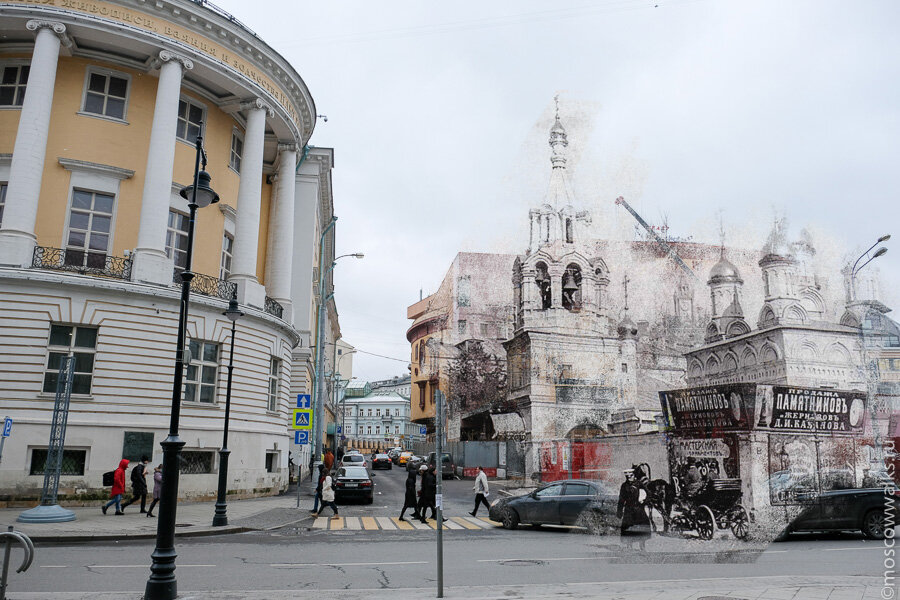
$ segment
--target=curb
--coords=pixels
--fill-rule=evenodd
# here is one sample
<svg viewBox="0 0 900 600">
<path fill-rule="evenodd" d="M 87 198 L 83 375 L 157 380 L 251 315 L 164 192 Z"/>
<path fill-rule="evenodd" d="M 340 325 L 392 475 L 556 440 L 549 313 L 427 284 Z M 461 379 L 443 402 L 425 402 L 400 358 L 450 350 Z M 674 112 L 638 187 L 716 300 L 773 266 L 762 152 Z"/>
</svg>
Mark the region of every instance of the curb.
<svg viewBox="0 0 900 600">
<path fill-rule="evenodd" d="M 76 534 L 66 535 L 44 534 L 28 535 L 34 544 L 49 543 L 85 542 L 96 541 L 119 541 L 149 539 L 156 539 L 156 533 L 146 532 L 139 533 L 99 534 Z M 241 533 L 259 530 L 255 528 L 242 526 L 225 526 L 222 527 L 180 531 L 176 530 L 175 537 L 200 537 Z"/>
</svg>

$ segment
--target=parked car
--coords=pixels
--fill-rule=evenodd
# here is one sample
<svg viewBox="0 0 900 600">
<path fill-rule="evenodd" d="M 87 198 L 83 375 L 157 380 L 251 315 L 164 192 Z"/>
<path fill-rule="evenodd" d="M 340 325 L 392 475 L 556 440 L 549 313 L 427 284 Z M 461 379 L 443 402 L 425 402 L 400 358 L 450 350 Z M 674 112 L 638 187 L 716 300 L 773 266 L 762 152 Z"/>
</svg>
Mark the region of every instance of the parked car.
<svg viewBox="0 0 900 600">
<path fill-rule="evenodd" d="M 820 493 L 810 492 L 798 494 L 797 500 L 805 504 L 800 514 L 794 518 L 781 534 L 782 539 L 795 532 L 860 531 L 869 539 L 884 539 L 886 527 L 886 508 L 889 502 L 893 503 L 892 513 L 897 514 L 900 510 L 900 491 L 895 485 L 879 488 L 836 489 L 824 491 Z"/>
<path fill-rule="evenodd" d="M 358 453 L 352 453 L 344 455 L 338 467 L 347 467 L 352 466 L 368 468 L 369 464 L 363 455 Z"/>
<path fill-rule="evenodd" d="M 335 479 L 334 489 L 335 491 L 335 500 L 340 501 L 352 498 L 361 498 L 367 503 L 372 504 L 374 497 L 374 483 L 372 479 L 374 475 L 370 475 L 366 468 L 359 466 L 344 466 L 338 469 Z"/>
<path fill-rule="evenodd" d="M 579 526 L 595 532 L 618 526 L 619 522 L 616 513 L 619 493 L 602 482 L 581 480 L 569 480 L 546 484 L 531 493 L 520 496 L 495 500 L 491 505 L 489 514 L 490 519 L 501 522 L 504 528 L 515 530 L 520 523 L 527 523 L 536 526 L 547 524 Z"/>
<path fill-rule="evenodd" d="M 406 465 L 409 459 L 414 454 L 410 451 L 405 451 L 400 454 L 398 461 L 399 460 L 398 464 L 401 465 Z"/>
<path fill-rule="evenodd" d="M 452 477 L 455 476 L 455 465 L 453 462 L 452 454 L 445 451 L 442 455 L 442 463 L 441 472 L 442 478 Z M 429 465 L 434 465 L 436 453 L 432 452 L 428 454 L 427 463 Z"/>
<path fill-rule="evenodd" d="M 419 470 L 421 465 L 425 464 L 425 458 L 421 456 L 417 456 L 413 455 L 408 460 L 406 464 L 407 470 Z"/>
<path fill-rule="evenodd" d="M 393 466 L 392 462 L 387 454 L 376 454 L 374 459 L 372 461 L 372 469 L 379 469 L 383 468 L 386 469 L 391 470 Z"/>
</svg>

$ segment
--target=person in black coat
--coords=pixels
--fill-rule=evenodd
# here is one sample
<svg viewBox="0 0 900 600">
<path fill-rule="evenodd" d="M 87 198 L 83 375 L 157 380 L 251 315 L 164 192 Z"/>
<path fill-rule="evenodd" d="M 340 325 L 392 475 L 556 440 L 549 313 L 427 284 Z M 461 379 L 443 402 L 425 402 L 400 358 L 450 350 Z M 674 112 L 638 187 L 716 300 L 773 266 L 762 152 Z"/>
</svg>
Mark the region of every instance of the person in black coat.
<svg viewBox="0 0 900 600">
<path fill-rule="evenodd" d="M 410 507 L 413 511 L 412 517 L 419 520 L 420 518 L 419 510 L 417 505 L 416 484 L 417 477 L 415 471 L 409 471 L 406 481 L 404 504 L 399 519 L 404 521 L 404 513 Z"/>
<path fill-rule="evenodd" d="M 431 508 L 432 514 L 432 518 L 436 518 L 435 495 L 436 497 L 436 478 L 426 465 L 421 465 L 420 470 L 422 477 L 421 490 L 418 504 L 419 518 L 422 523 L 426 523 L 426 513 L 428 508 Z"/>
<path fill-rule="evenodd" d="M 121 506 L 122 512 L 127 506 L 140 500 L 140 513 L 146 513 L 146 502 L 148 490 L 146 479 L 147 472 L 146 467 L 149 462 L 149 457 L 145 455 L 141 457 L 141 462 L 136 465 L 132 470 L 131 475 L 131 479 L 133 494 L 132 498 Z"/>
<path fill-rule="evenodd" d="M 617 515 L 621 520 L 620 531 L 621 535 L 649 535 L 650 529 L 650 522 L 641 497 L 641 488 L 635 478 L 633 470 L 625 470 L 626 481 L 621 484 L 617 510 Z M 633 528 L 632 532 L 627 531 Z"/>
</svg>

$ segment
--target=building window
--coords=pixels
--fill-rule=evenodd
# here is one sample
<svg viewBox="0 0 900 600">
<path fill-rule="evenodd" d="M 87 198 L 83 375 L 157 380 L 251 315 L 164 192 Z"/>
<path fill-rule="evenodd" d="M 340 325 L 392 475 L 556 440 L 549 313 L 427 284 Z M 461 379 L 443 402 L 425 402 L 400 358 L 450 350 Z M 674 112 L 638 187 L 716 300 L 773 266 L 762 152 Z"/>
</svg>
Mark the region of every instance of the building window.
<svg viewBox="0 0 900 600">
<path fill-rule="evenodd" d="M 208 474 L 213 472 L 214 457 L 214 453 L 207 451 L 187 451 L 183 450 L 180 454 L 180 472 L 182 475 L 199 474 Z"/>
<path fill-rule="evenodd" d="M 367 427 L 367 435 L 371 435 L 372 433 L 372 426 L 370 425 L 368 426 Z"/>
<path fill-rule="evenodd" d="M 481 323 L 480 325 L 481 337 L 486 340 L 489 336 L 489 325 L 486 323 Z"/>
<path fill-rule="evenodd" d="M 376 435 L 380 435 L 380 426 L 376 426 L 375 429 L 375 433 Z"/>
<path fill-rule="evenodd" d="M 462 307 L 466 307 L 470 306 L 470 285 L 471 281 L 470 276 L 466 275 L 467 276 L 459 276 L 457 284 L 457 306 Z"/>
<path fill-rule="evenodd" d="M 400 410 L 399 408 L 395 408 L 395 416 L 400 416 Z"/>
<path fill-rule="evenodd" d="M 189 218 L 188 216 L 171 209 L 169 213 L 166 244 L 166 250 L 167 256 L 174 259 L 175 272 L 180 273 L 186 269 L 187 257 L 187 249 Z"/>
<path fill-rule="evenodd" d="M 222 256 L 220 268 L 220 279 L 225 280 L 230 276 L 232 264 L 234 240 L 234 237 L 230 234 L 226 232 L 223 238 L 223 243 Z"/>
<path fill-rule="evenodd" d="M 243 148 L 243 139 L 239 132 L 235 130 L 232 135 L 231 142 L 231 148 L 229 166 L 238 173 L 240 173 Z"/>
<path fill-rule="evenodd" d="M 179 102 L 177 126 L 176 127 L 176 134 L 177 138 L 191 144 L 195 143 L 202 130 L 202 123 L 204 119 L 204 108 L 188 99 L 182 98 Z"/>
<path fill-rule="evenodd" d="M 399 425 L 395 425 L 394 429 L 395 434 L 399 434 L 400 430 L 400 429 Z"/>
<path fill-rule="evenodd" d="M 100 115 L 122 120 L 125 118 L 127 99 L 128 81 L 126 77 L 105 73 L 88 71 L 82 112 Z"/>
<path fill-rule="evenodd" d="M 370 407 L 368 410 L 368 416 L 372 417 L 372 410 Z"/>
<path fill-rule="evenodd" d="M 267 451 L 265 459 L 265 468 L 267 473 L 273 473 L 277 471 L 278 463 L 278 451 Z"/>
<path fill-rule="evenodd" d="M 268 411 L 277 411 L 278 407 L 279 385 L 281 369 L 281 360 L 277 358 L 272 357 L 270 363 L 268 397 Z"/>
<path fill-rule="evenodd" d="M 26 88 L 30 66 L 28 65 L 10 65 L 4 67 L 0 81 L 0 106 L 22 106 Z"/>
<path fill-rule="evenodd" d="M 7 190 L 8 184 L 5 182 L 0 183 L 0 225 L 2 225 L 4 206 L 5 208 L 5 201 Z"/>
<path fill-rule="evenodd" d="M 112 216 L 115 197 L 111 195 L 82 190 L 73 190 L 72 201 L 69 217 L 65 264 L 75 266 L 104 269 L 110 242 Z"/>
<path fill-rule="evenodd" d="M 381 416 L 381 409 L 379 408 L 377 409 L 376 410 L 376 416 Z"/>
<path fill-rule="evenodd" d="M 459 320 L 458 323 L 458 333 L 463 336 L 466 332 L 467 325 L 467 321 L 465 320 Z"/>
<path fill-rule="evenodd" d="M 61 475 L 80 476 L 84 475 L 87 451 L 85 450 L 76 450 L 64 449 L 63 453 L 61 469 Z M 48 449 L 33 449 L 32 452 L 29 475 L 44 475 L 48 453 Z"/>
<path fill-rule="evenodd" d="M 628 371 L 628 364 L 626 363 L 621 363 L 622 372 L 625 373 L 629 372 Z"/>
<path fill-rule="evenodd" d="M 74 358 L 74 369 L 72 389 L 72 393 L 85 395 L 90 394 L 98 331 L 97 327 L 91 327 L 51 324 L 48 347 L 49 351 L 46 370 L 44 375 L 43 392 L 48 393 L 55 393 L 62 359 L 71 353 Z"/>
<path fill-rule="evenodd" d="M 214 403 L 215 398 L 218 363 L 219 345 L 215 343 L 196 340 L 190 340 L 189 345 L 190 357 L 191 359 L 186 371 L 184 392 L 184 401 L 189 402 Z"/>
</svg>

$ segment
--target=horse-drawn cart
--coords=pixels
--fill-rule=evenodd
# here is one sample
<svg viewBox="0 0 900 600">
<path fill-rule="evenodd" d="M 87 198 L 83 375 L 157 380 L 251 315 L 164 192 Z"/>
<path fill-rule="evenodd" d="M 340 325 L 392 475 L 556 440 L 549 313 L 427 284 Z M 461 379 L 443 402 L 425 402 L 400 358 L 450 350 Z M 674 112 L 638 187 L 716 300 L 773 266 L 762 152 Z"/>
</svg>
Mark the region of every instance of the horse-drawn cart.
<svg viewBox="0 0 900 600">
<path fill-rule="evenodd" d="M 690 495 L 684 493 L 677 495 L 669 506 L 652 501 L 652 508 L 658 511 L 662 516 L 666 530 L 673 529 L 680 532 L 695 531 L 701 539 L 707 540 L 712 539 L 717 528 L 721 530 L 730 529 L 735 537 L 742 540 L 747 538 L 749 530 L 749 521 L 747 512 L 740 502 L 742 496 L 740 479 L 708 479 L 696 494 Z"/>
</svg>

